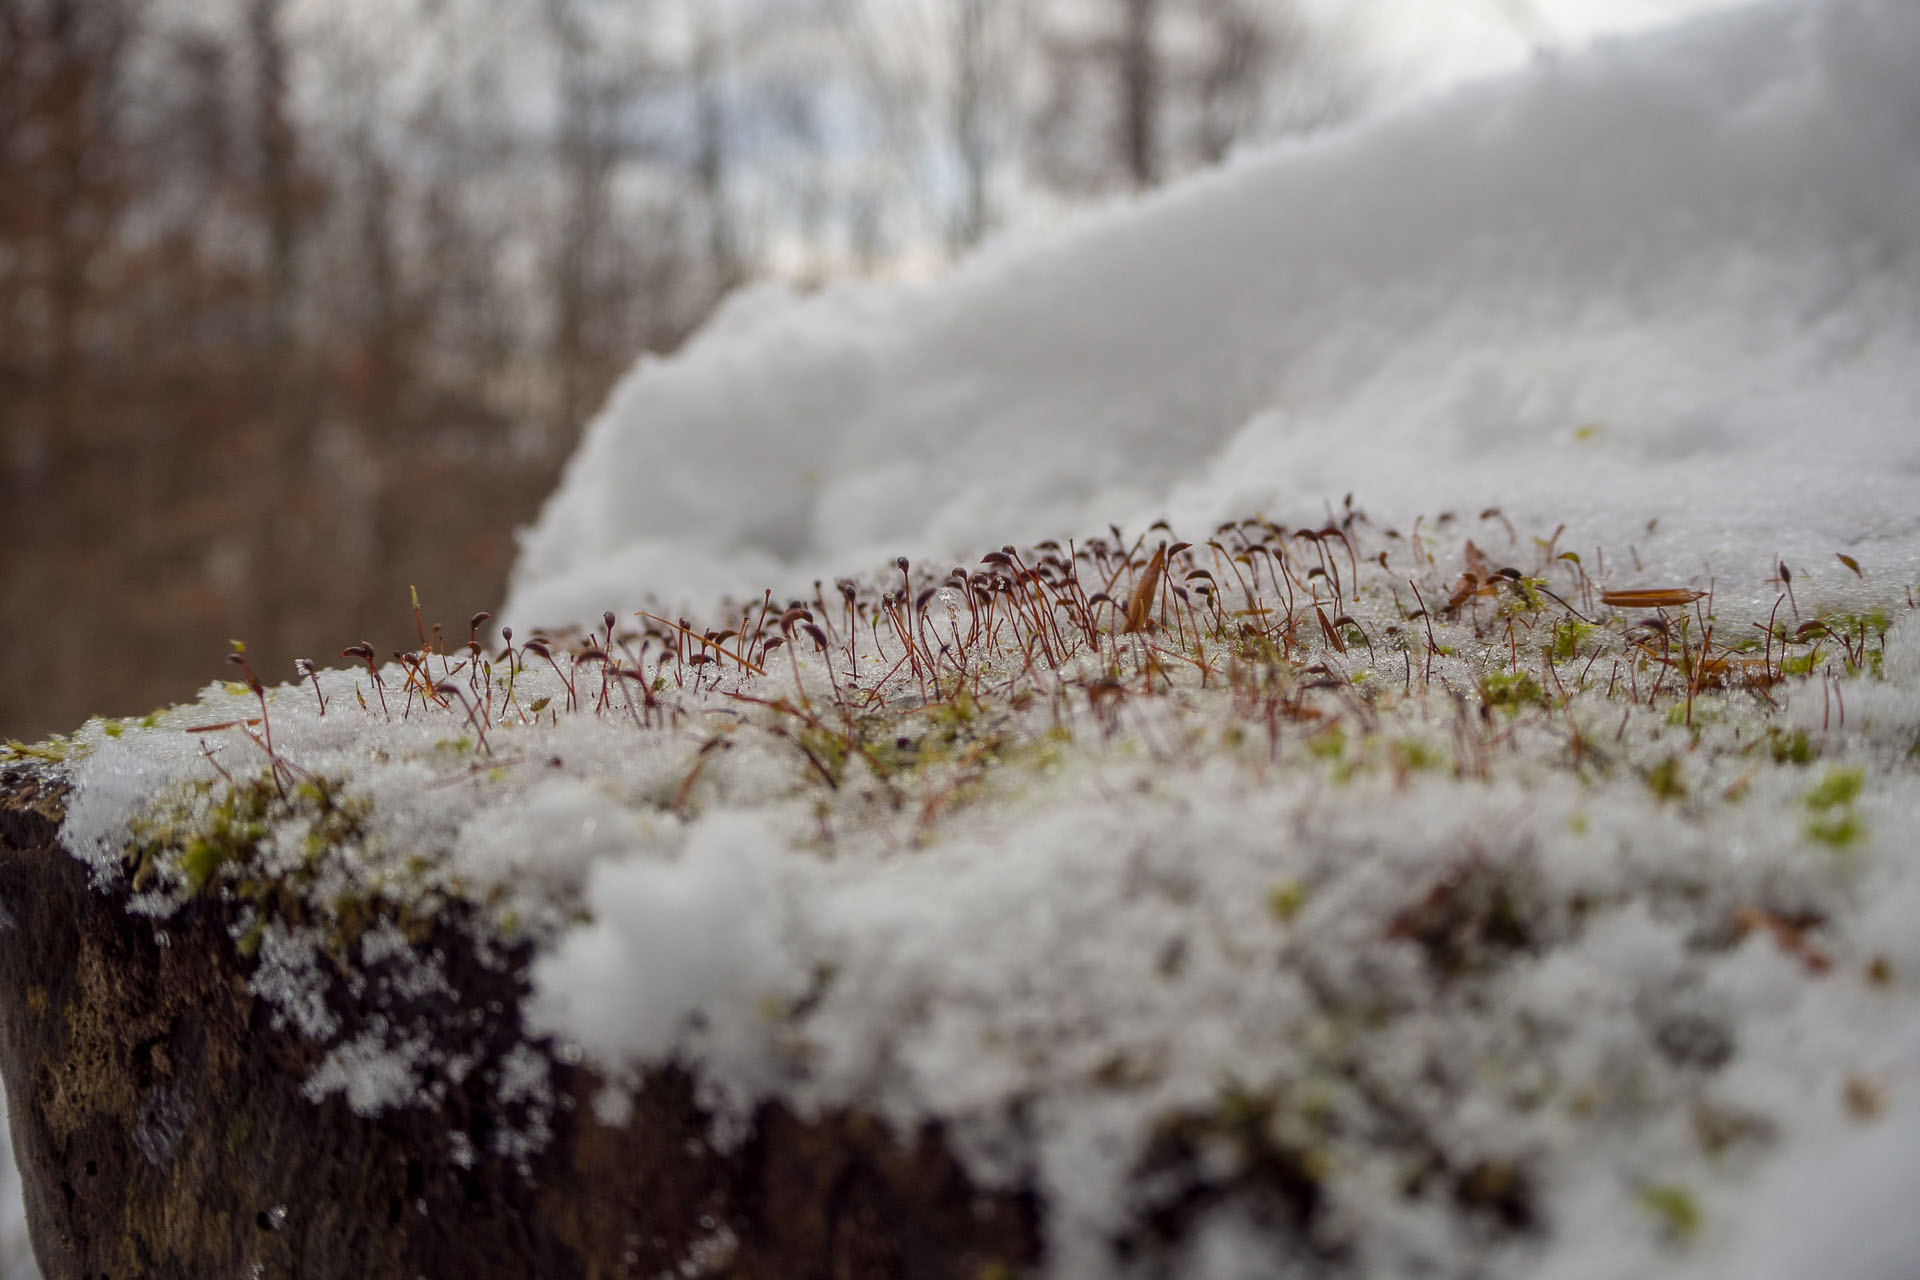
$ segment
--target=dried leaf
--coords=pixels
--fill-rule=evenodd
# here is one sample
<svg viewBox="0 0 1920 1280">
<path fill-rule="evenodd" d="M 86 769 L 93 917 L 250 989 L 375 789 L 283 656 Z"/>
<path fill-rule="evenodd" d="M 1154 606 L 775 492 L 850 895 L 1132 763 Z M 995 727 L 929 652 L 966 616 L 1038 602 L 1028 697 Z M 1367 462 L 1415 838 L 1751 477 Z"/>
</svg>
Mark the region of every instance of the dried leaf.
<svg viewBox="0 0 1920 1280">
<path fill-rule="evenodd" d="M 1474 573 L 1464 573 L 1455 586 L 1447 602 L 1441 610 L 1442 616 L 1450 617 L 1458 613 L 1459 609 L 1471 598 L 1476 595 L 1485 595 L 1490 596 L 1496 594 L 1494 586 Z"/>
<path fill-rule="evenodd" d="M 1749 905 L 1737 908 L 1734 913 L 1734 922 L 1737 932 L 1743 936 L 1756 930 L 1767 932 L 1783 951 L 1800 959 L 1811 973 L 1823 974 L 1830 970 L 1832 962 L 1826 953 L 1808 940 L 1803 927 L 1765 908 Z"/>
<path fill-rule="evenodd" d="M 1651 588 L 1602 591 L 1601 602 L 1608 606 L 1627 609 L 1680 607 L 1705 597 L 1705 591 L 1677 588 Z"/>
<path fill-rule="evenodd" d="M 229 721 L 189 727 L 183 731 L 189 734 L 200 734 L 220 731 L 231 728 L 245 726 L 257 726 L 262 722 L 258 717 L 250 719 Z"/>
<path fill-rule="evenodd" d="M 1166 563 L 1166 553 L 1163 547 L 1156 550 L 1153 557 L 1129 598 L 1125 611 L 1126 621 L 1122 634 L 1133 634 L 1148 630 L 1153 603 Z"/>
<path fill-rule="evenodd" d="M 1321 608 L 1316 606 L 1315 611 L 1323 633 L 1331 646 L 1338 652 L 1344 655 L 1347 651 L 1347 646 Z"/>
</svg>

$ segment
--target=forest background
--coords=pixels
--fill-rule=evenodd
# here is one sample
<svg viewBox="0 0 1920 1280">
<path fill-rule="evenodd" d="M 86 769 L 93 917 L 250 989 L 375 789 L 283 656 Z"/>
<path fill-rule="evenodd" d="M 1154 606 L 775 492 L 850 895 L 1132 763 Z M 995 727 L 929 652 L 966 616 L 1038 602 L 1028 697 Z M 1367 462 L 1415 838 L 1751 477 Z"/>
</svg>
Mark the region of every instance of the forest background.
<svg viewBox="0 0 1920 1280">
<path fill-rule="evenodd" d="M 1144 189 L 1221 160 L 1242 143 L 1321 128 L 1490 58 L 1547 55 L 1580 24 L 1522 0 L 1449 0 L 1448 23 L 1393 23 L 1389 0 L 250 0 L 0 0 L 0 485 L 8 539 L 0 564 L 0 738 L 34 739 L 96 714 L 138 714 L 222 676 L 228 638 L 244 638 L 258 670 L 281 678 L 364 637 L 380 652 L 417 643 L 408 592 L 452 627 L 500 601 L 514 537 L 552 487 L 583 423 L 638 354 L 673 351 L 732 290 L 761 279 L 807 290 L 839 278 L 925 278 L 1001 227 L 1042 225 L 1083 202 Z M 1600 5 L 1616 23 L 1685 4 Z"/>
</svg>

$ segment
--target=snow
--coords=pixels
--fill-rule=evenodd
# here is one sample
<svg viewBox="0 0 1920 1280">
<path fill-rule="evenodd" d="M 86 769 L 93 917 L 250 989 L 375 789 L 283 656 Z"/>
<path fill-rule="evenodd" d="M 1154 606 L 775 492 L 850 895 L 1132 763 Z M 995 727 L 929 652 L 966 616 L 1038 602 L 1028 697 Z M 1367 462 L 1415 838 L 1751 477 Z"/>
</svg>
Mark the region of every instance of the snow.
<svg viewBox="0 0 1920 1280">
<path fill-rule="evenodd" d="M 1204 1202 L 1168 1275 L 1893 1277 L 1920 1246 L 1906 1203 L 1920 1171 L 1920 866 L 1920 618 L 1906 593 L 1920 578 L 1920 256 L 1920 12 L 1899 0 L 1761 6 L 1548 63 L 1083 219 L 1055 235 L 999 243 L 938 285 L 742 296 L 678 358 L 641 364 L 595 423 L 525 547 L 504 612 L 520 639 L 572 621 L 613 640 L 629 678 L 582 649 L 428 656 L 435 701 L 397 665 L 320 672 L 320 688 L 217 686 L 146 725 L 89 724 L 76 738 L 65 843 L 110 884 L 130 839 L 165 849 L 233 822 L 229 775 L 276 826 L 258 858 L 311 877 L 311 901 L 378 903 L 353 979 L 370 1015 L 347 1027 L 323 1003 L 325 927 L 243 918 L 257 997 L 325 1052 L 306 1089 L 364 1112 L 428 1106 L 477 1068 L 513 1115 L 495 1150 L 524 1157 L 549 1137 L 546 1053 L 594 1065 L 608 1083 L 593 1112 L 618 1124 L 649 1066 L 691 1067 L 727 1142 L 768 1095 L 808 1112 L 856 1104 L 909 1129 L 935 1115 L 975 1179 L 1043 1194 L 1051 1275 L 1126 1275 L 1110 1246 L 1144 1212 Z M 938 699 L 877 600 L 1010 542 L 1076 537 L 1062 562 L 1126 600 L 1160 515 L 1194 543 L 1177 565 L 1216 638 L 1188 649 L 1177 605 L 1156 631 L 1061 638 L 1062 655 L 971 640 L 968 595 L 929 596 Z M 533 942 L 532 1041 L 495 1063 L 437 1059 L 398 1010 L 457 997 L 435 955 L 415 954 L 391 919 L 452 901 L 476 908 L 486 948 Z M 629 622 L 659 602 L 743 635 L 715 663 L 671 662 Z M 193 892 L 237 893 L 236 876 L 161 860 L 138 900 L 157 925 Z M 809 602 L 826 643 L 752 648 L 765 587 Z M 1290 609 L 1285 688 L 1261 690 L 1251 622 Z M 1597 591 L 1688 584 L 1715 593 L 1693 609 L 1611 609 Z M 1721 638 L 1779 622 L 1762 651 L 1727 649 L 1721 690 L 1697 659 L 1708 616 Z M 855 574 L 873 627 L 851 626 L 815 582 Z M 1310 1211 L 1261 1180 L 1276 1160 L 1318 1188 Z M 1784 677 L 1786 640 L 1811 674 Z"/>
<path fill-rule="evenodd" d="M 738 1063 L 766 1060 L 772 1027 L 754 1001 L 798 996 L 805 983 L 795 957 L 783 948 L 781 841 L 760 815 L 716 811 L 698 824 L 674 862 L 609 858 L 593 872 L 586 894 L 596 922 L 573 931 L 534 968 L 537 997 L 528 1013 L 537 1024 L 568 1028 L 572 1040 L 598 1061 L 614 1064 L 665 1061 L 679 1047 L 691 1019 L 704 1014 L 697 1036 L 699 1055 Z M 759 1091 L 748 1087 L 738 1100 L 750 1103 Z"/>
<path fill-rule="evenodd" d="M 1855 3 L 1768 6 L 1580 54 L 1352 129 L 1250 154 L 1227 170 L 1079 220 L 1062 234 L 1000 243 L 932 287 L 834 287 L 805 300 L 769 287 L 736 300 L 681 356 L 639 364 L 594 423 L 524 547 L 503 615 L 521 628 L 637 607 L 648 593 L 675 603 L 796 586 L 887 560 L 1142 524 L 1162 514 L 1197 528 L 1253 511 L 1303 521 L 1352 490 L 1386 523 L 1499 503 L 1517 523 L 1571 526 L 1584 545 L 1637 546 L 1650 572 L 1694 574 L 1703 560 L 1744 587 L 1775 561 L 1830 564 L 1837 548 L 1897 578 L 1913 578 L 1916 513 L 1902 498 L 1920 473 L 1919 393 L 1909 369 L 1920 313 L 1910 261 L 1920 217 L 1920 86 L 1903 66 L 1920 18 L 1907 4 Z"/>
</svg>

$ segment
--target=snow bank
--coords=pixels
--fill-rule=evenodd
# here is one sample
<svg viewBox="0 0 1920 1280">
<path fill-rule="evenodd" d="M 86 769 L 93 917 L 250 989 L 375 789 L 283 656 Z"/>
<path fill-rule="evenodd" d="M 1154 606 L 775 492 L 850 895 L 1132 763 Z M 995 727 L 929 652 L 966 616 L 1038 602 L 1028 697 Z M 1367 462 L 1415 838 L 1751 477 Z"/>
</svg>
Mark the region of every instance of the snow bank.
<svg viewBox="0 0 1920 1280">
<path fill-rule="evenodd" d="M 1569 524 L 1570 545 L 1632 545 L 1652 572 L 1712 570 L 1747 591 L 1777 562 L 1831 565 L 1836 548 L 1892 575 L 1912 577 L 1920 513 L 1907 498 L 1920 474 L 1920 384 L 1910 371 L 1920 328 L 1920 79 L 1920 11 L 1898 0 L 1764 6 L 1629 42 L 1608 43 L 1321 139 L 1271 148 L 1165 194 L 1082 218 L 1055 236 L 1003 242 L 931 287 L 837 287 L 803 300 L 766 288 L 736 300 L 677 358 L 644 361 L 614 393 L 523 546 L 504 614 L 517 626 L 585 620 L 655 595 L 674 602 L 828 576 L 889 559 L 1143 523 L 1163 513 L 1192 526 L 1262 508 L 1275 518 L 1313 519 L 1348 491 L 1386 521 L 1494 505 L 1529 525 Z"/>
</svg>

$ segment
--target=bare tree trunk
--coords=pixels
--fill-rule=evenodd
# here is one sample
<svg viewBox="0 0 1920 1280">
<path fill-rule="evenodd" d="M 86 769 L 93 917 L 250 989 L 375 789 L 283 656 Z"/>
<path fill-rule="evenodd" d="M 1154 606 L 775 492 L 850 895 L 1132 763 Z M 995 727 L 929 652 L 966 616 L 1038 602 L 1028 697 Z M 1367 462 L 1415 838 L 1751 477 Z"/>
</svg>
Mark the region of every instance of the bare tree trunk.
<svg viewBox="0 0 1920 1280">
<path fill-rule="evenodd" d="M 985 113 L 985 11 L 987 0 L 959 0 L 954 40 L 954 95 L 952 103 L 952 128 L 964 184 L 963 203 L 951 233 L 956 251 L 977 244 L 987 232 L 989 217 L 988 195 L 989 165 Z"/>
<path fill-rule="evenodd" d="M 722 89 L 722 54 L 719 36 L 710 13 L 710 0 L 695 0 L 698 26 L 690 70 L 694 101 L 697 146 L 696 179 L 707 217 L 707 250 L 717 292 L 723 293 L 738 284 L 743 275 L 728 192 L 730 160 L 727 114 Z"/>
<path fill-rule="evenodd" d="M 1160 0 L 1124 0 L 1124 23 L 1118 62 L 1121 113 L 1120 157 L 1135 188 L 1151 187 L 1157 179 L 1159 154 L 1157 132 L 1159 110 L 1160 72 L 1153 34 Z"/>
<path fill-rule="evenodd" d="M 245 21 L 253 74 L 251 117 L 254 122 L 258 189 L 265 225 L 265 260 L 260 303 L 255 395 L 266 455 L 255 493 L 259 513 L 250 568 L 252 622 L 273 648 L 279 648 L 294 609 L 294 577 L 276 564 L 283 554 L 298 547 L 308 537 L 312 488 L 306 473 L 312 454 L 308 412 L 294 392 L 293 318 L 300 226 L 296 139 L 289 115 L 287 53 L 281 24 L 282 0 L 250 0 Z"/>
<path fill-rule="evenodd" d="M 546 0 L 546 16 L 560 55 L 561 107 L 559 154 L 566 200 L 554 268 L 554 307 L 552 357 L 558 385 L 552 426 L 557 440 L 570 440 L 584 410 L 586 342 L 589 321 L 591 269 L 604 228 L 608 159 L 596 135 L 594 92 L 585 24 L 574 0 Z"/>
<path fill-rule="evenodd" d="M 254 108 L 260 184 L 266 220 L 267 256 L 263 313 L 265 342 L 270 360 L 278 362 L 290 346 L 298 231 L 295 183 L 295 141 L 287 110 L 287 76 L 285 44 L 280 28 L 281 0 L 251 0 L 248 12 L 248 31 L 254 63 Z"/>
</svg>

